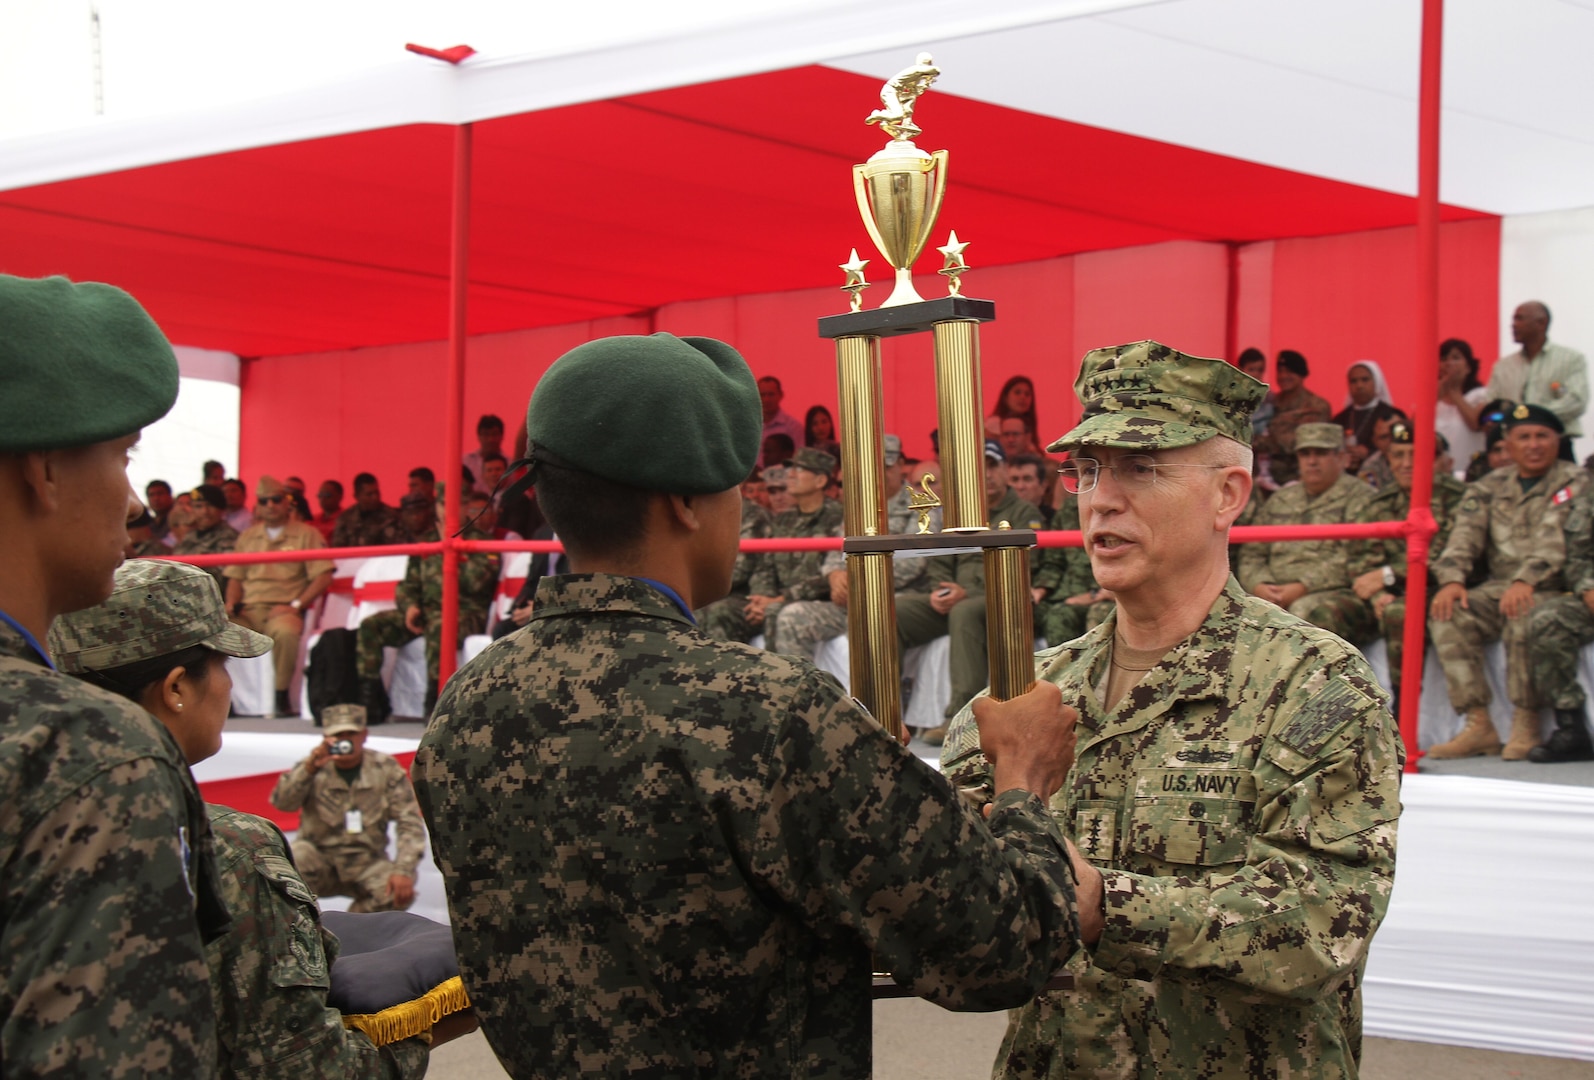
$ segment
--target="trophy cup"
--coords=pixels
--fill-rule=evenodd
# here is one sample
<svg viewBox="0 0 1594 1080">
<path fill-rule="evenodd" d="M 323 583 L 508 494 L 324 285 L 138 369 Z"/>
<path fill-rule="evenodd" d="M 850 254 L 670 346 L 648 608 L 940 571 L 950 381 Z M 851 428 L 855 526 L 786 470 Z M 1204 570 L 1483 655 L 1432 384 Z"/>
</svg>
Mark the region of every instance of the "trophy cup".
<svg viewBox="0 0 1594 1080">
<path fill-rule="evenodd" d="M 878 309 L 862 310 L 863 266 L 855 250 L 845 265 L 851 311 L 819 319 L 819 335 L 836 341 L 841 434 L 851 682 L 853 695 L 892 735 L 902 734 L 902 710 L 892 567 L 893 557 L 983 551 L 987 592 L 987 636 L 993 697 L 1006 700 L 1034 685 L 1033 632 L 1027 551 L 1035 542 L 1034 531 L 988 526 L 984 489 L 984 426 L 978 340 L 978 324 L 995 319 L 993 302 L 961 296 L 961 276 L 968 268 L 955 232 L 942 249 L 949 296 L 924 301 L 913 288 L 912 267 L 929 242 L 946 191 L 948 151 L 924 152 L 911 141 L 923 132 L 914 121 L 915 103 L 939 74 L 929 53 L 920 53 L 914 64 L 891 78 L 881 90 L 882 106 L 865 120 L 881 126 L 891 138 L 885 147 L 853 170 L 855 196 L 866 230 L 895 274 L 894 290 Z M 944 532 L 936 535 L 888 536 L 885 501 L 880 339 L 884 337 L 928 332 L 933 335 L 943 487 Z"/>
</svg>

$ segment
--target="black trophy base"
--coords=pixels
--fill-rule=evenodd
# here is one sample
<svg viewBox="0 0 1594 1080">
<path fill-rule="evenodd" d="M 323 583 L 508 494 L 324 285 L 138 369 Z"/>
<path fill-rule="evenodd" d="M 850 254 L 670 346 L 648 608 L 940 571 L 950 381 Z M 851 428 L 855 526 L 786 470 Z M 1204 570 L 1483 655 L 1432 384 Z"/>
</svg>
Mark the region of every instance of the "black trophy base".
<svg viewBox="0 0 1594 1080">
<path fill-rule="evenodd" d="M 891 337 L 930 331 L 936 323 L 952 321 L 990 322 L 995 320 L 994 302 L 961 296 L 948 296 L 939 299 L 823 317 L 819 319 L 819 336 L 828 339 L 857 336 Z"/>
</svg>

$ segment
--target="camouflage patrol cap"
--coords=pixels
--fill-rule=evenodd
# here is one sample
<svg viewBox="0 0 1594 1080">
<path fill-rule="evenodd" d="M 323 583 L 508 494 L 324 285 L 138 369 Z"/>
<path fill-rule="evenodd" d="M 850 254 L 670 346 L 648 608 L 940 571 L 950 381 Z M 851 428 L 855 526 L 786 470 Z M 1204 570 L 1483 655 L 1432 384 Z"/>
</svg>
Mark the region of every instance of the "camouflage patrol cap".
<svg viewBox="0 0 1594 1080">
<path fill-rule="evenodd" d="M 367 730 L 367 711 L 364 706 L 353 704 L 337 704 L 328 706 L 323 711 L 323 732 L 328 735 L 355 733 Z"/>
<path fill-rule="evenodd" d="M 781 464 L 789 468 L 793 467 L 826 476 L 830 475 L 834 472 L 837 462 L 836 458 L 830 454 L 812 447 L 805 447 Z"/>
<path fill-rule="evenodd" d="M 32 280 L 0 273 L 0 452 L 42 450 L 90 445 L 131 434 L 163 417 L 175 403 L 179 384 L 178 365 L 169 342 L 138 302 L 124 290 L 103 283 L 76 283 L 60 276 Z"/>
<path fill-rule="evenodd" d="M 738 486 L 757 462 L 762 439 L 762 410 L 757 384 L 745 360 L 729 344 L 707 337 L 679 337 L 663 332 L 645 336 L 615 336 L 587 342 L 560 356 L 538 382 L 527 409 L 527 437 L 531 457 L 544 450 L 573 468 L 640 489 L 686 495 L 719 493 Z"/>
<path fill-rule="evenodd" d="M 164 560 L 132 559 L 116 570 L 112 595 L 101 604 L 56 618 L 49 633 L 49 650 L 61 670 L 71 673 L 108 670 L 176 653 L 199 644 L 229 656 L 254 657 L 271 650 L 269 637 L 229 622 L 218 584 L 209 572 L 187 564 Z"/>
<path fill-rule="evenodd" d="M 1266 392 L 1268 386 L 1222 360 L 1191 356 L 1150 340 L 1090 351 L 1084 356 L 1074 388 L 1084 408 L 1079 425 L 1047 447 L 1048 452 L 1071 451 L 1083 445 L 1122 447 L 1128 449 L 1168 449 L 1197 444 L 1221 434 L 1249 446 L 1251 438 L 1251 414 Z"/>
<path fill-rule="evenodd" d="M 1345 448 L 1345 431 L 1333 423 L 1309 423 L 1300 425 L 1296 430 L 1295 443 L 1295 450 L 1314 449 L 1340 451 Z"/>
</svg>

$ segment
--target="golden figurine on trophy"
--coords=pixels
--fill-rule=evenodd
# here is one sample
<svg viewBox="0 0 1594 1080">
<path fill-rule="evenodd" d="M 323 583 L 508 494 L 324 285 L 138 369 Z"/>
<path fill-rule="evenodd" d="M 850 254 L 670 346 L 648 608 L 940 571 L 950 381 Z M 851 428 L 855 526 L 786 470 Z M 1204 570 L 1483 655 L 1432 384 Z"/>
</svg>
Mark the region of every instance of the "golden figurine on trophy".
<svg viewBox="0 0 1594 1080">
<path fill-rule="evenodd" d="M 993 302 L 961 296 L 961 276 L 969 270 L 955 231 L 942 249 L 948 296 L 924 301 L 913 287 L 912 268 L 931 238 L 946 190 L 948 151 L 925 152 L 911 141 L 923 132 L 913 118 L 918 100 L 940 73 L 929 53 L 920 53 L 913 64 L 888 80 L 881 91 L 882 106 L 865 119 L 884 128 L 891 140 L 865 163 L 853 166 L 854 193 L 865 228 L 896 277 L 892 293 L 878 309 L 862 310 L 863 262 L 854 250 L 844 270 L 851 311 L 819 320 L 820 336 L 836 340 L 841 434 L 851 682 L 853 695 L 893 734 L 902 734 L 902 710 L 892 570 L 893 556 L 984 551 L 987 590 L 987 637 L 993 697 L 1007 700 L 1033 685 L 1033 632 L 1027 551 L 1036 542 L 1032 530 L 989 529 L 984 494 L 984 427 L 978 337 L 978 324 L 995 319 Z M 884 489 L 883 416 L 880 339 L 924 332 L 933 333 L 945 520 L 942 535 L 888 536 Z"/>
</svg>

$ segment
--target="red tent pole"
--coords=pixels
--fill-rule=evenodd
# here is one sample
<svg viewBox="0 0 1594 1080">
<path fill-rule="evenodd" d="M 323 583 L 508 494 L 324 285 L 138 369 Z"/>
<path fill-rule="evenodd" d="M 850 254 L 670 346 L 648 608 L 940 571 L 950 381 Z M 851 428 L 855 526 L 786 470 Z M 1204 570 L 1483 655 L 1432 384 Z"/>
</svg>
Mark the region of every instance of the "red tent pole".
<svg viewBox="0 0 1594 1080">
<path fill-rule="evenodd" d="M 453 161 L 449 326 L 449 367 L 445 393 L 445 487 L 443 575 L 443 596 L 439 650 L 439 686 L 447 682 L 455 671 L 459 634 L 459 560 L 462 556 L 455 534 L 459 531 L 463 494 L 461 483 L 465 365 L 472 150 L 472 124 L 466 123 L 456 128 Z"/>
<path fill-rule="evenodd" d="M 1407 537 L 1408 565 L 1400 727 L 1407 754 L 1406 771 L 1415 773 L 1420 755 L 1417 744 L 1417 727 L 1424 663 L 1429 543 L 1437 528 L 1431 512 L 1435 447 L 1434 423 L 1437 400 L 1436 350 L 1439 339 L 1439 192 L 1443 0 L 1423 0 L 1419 108 L 1417 230 L 1417 316 L 1418 380 L 1413 415 L 1416 420 L 1415 456 Z"/>
</svg>

